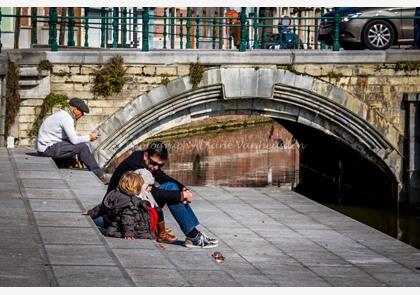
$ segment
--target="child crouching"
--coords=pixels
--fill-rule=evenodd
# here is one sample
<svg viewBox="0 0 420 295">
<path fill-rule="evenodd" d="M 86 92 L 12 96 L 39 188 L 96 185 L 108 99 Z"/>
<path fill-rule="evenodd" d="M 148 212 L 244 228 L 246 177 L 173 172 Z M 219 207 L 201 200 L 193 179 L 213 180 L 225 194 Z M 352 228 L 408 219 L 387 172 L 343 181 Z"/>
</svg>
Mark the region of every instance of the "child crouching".
<svg viewBox="0 0 420 295">
<path fill-rule="evenodd" d="M 150 216 L 147 207 L 147 202 L 137 197 L 140 193 L 144 183 L 143 179 L 139 174 L 129 171 L 122 176 L 119 182 L 117 189 L 111 191 L 106 195 L 101 204 L 92 209 L 87 212 L 93 219 L 99 212 L 103 213 L 105 219 L 109 225 L 106 231 L 107 236 L 122 238 L 130 240 L 135 239 L 155 239 L 155 235 L 150 226 Z"/>
</svg>

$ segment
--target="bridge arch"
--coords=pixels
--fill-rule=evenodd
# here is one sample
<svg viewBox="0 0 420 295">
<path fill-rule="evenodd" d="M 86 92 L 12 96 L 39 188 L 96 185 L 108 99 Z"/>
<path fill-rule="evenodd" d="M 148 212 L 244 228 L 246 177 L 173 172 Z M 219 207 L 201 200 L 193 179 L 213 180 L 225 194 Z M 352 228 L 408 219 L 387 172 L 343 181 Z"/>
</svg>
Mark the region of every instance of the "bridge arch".
<svg viewBox="0 0 420 295">
<path fill-rule="evenodd" d="M 183 77 L 173 80 L 166 86 L 160 86 L 136 98 L 105 120 L 95 131 L 101 134 L 98 140 L 91 143 L 97 160 L 100 166 L 104 167 L 113 159 L 152 135 L 189 122 L 194 118 L 219 115 L 238 114 L 261 115 L 305 125 L 318 130 L 349 146 L 363 156 L 391 174 L 397 182 L 401 182 L 402 157 L 400 152 L 401 132 L 383 116 L 375 110 L 370 108 L 362 101 L 344 90 L 315 78 L 273 68 L 230 67 L 211 69 L 205 72 L 202 80 L 196 89 L 193 88 L 189 77 Z"/>
</svg>

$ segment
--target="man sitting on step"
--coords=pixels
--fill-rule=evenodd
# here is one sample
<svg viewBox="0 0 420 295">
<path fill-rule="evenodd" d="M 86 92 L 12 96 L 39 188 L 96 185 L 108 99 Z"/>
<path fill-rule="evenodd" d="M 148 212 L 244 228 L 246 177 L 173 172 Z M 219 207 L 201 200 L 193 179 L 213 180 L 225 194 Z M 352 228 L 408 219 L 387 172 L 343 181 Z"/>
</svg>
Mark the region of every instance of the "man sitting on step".
<svg viewBox="0 0 420 295">
<path fill-rule="evenodd" d="M 85 102 L 77 97 L 70 99 L 68 109 L 58 111 L 46 118 L 40 127 L 36 141 L 36 149 L 39 155 L 59 159 L 70 158 L 77 155 L 79 160 L 84 163 L 86 167 L 94 173 L 103 183 L 107 184 L 108 180 L 105 175 L 103 170 L 99 167 L 86 142 L 97 140 L 98 135 L 94 133 L 81 136 L 77 134 L 75 127 L 77 120 L 81 118 L 85 113 L 89 113 L 89 109 Z"/>
</svg>

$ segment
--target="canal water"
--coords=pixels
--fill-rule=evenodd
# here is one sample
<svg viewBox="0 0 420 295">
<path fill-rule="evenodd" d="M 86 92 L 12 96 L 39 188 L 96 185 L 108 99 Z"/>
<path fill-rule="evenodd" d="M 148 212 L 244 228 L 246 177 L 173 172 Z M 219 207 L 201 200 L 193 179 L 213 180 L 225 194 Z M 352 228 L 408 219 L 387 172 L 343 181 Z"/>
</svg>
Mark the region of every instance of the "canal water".
<svg viewBox="0 0 420 295">
<path fill-rule="evenodd" d="M 298 143 L 286 129 L 274 121 L 265 119 L 263 120 L 250 117 L 240 117 L 239 119 L 247 121 L 247 126 L 231 124 L 232 120 L 238 122 L 239 117 L 219 117 L 197 122 L 188 126 L 186 130 L 195 129 L 195 133 L 186 132 L 182 127 L 176 132 L 167 132 L 156 137 L 167 145 L 170 159 L 164 168 L 165 172 L 186 185 L 202 186 L 207 185 L 260 187 L 270 185 L 293 189 L 299 184 L 299 152 L 306 147 Z M 364 207 L 347 204 L 330 203 L 322 203 L 333 209 L 420 249 L 420 217 L 408 214 L 391 209 Z M 109 166 L 109 172 L 129 154 L 125 154 Z M 199 126 L 219 126 L 216 128 L 203 128 Z M 148 143 L 143 143 L 137 148 L 144 148 Z M 316 196 L 311 196 L 315 201 L 319 201 Z"/>
</svg>

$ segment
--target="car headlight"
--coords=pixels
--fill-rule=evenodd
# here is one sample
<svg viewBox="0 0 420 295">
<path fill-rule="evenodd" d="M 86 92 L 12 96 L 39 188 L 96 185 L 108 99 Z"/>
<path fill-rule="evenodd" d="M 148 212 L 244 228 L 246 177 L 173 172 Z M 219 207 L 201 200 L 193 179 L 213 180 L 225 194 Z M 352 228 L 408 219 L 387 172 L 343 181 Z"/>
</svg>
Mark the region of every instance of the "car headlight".
<svg viewBox="0 0 420 295">
<path fill-rule="evenodd" d="M 355 14 L 350 14 L 346 15 L 342 18 L 342 22 L 347 22 L 351 20 L 360 16 L 362 14 L 360 13 L 353 13 Z"/>
</svg>

